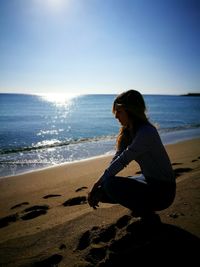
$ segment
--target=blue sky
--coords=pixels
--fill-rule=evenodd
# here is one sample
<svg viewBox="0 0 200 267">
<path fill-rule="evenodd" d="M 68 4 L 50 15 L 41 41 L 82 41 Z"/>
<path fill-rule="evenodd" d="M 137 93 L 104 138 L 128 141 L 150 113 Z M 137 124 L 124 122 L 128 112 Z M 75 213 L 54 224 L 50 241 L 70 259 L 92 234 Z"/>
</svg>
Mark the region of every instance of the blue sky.
<svg viewBox="0 0 200 267">
<path fill-rule="evenodd" d="M 38 93 L 117 93 L 131 88 L 136 89 L 145 94 L 180 94 L 190 92 L 200 92 L 200 0 L 194 0 L 8 0 L 0 0 L 0 92 Z"/>
</svg>

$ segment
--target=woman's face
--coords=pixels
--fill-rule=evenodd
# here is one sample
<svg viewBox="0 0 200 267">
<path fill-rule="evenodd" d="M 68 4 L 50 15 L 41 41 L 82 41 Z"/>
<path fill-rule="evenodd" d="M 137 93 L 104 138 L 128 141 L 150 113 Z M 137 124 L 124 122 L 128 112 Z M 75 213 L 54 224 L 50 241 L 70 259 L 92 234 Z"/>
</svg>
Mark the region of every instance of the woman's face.
<svg viewBox="0 0 200 267">
<path fill-rule="evenodd" d="M 129 118 L 127 112 L 124 108 L 125 107 L 120 106 L 122 107 L 117 107 L 115 110 L 114 115 L 115 113 L 115 118 L 118 119 L 118 120 L 121 124 L 123 126 L 128 126 L 129 124 Z"/>
</svg>

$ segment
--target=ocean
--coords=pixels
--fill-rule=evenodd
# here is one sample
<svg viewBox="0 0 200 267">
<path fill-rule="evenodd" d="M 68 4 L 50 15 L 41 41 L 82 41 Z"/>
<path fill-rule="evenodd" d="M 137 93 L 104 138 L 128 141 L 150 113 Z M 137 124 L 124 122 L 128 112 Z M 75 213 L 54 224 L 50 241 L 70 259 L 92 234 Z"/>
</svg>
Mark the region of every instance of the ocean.
<svg viewBox="0 0 200 267">
<path fill-rule="evenodd" d="M 116 95 L 44 95 L 2 94 L 0 94 L 0 177 L 14 175 L 47 167 L 57 164 L 85 159 L 106 154 L 113 154 L 115 149 L 115 140 L 120 126 L 118 122 L 114 117 L 111 110 L 113 101 Z M 191 138 L 200 137 L 200 97 L 190 96 L 152 95 L 143 95 L 147 106 L 147 114 L 151 122 L 157 126 L 162 140 L 164 144 L 173 143 Z"/>
</svg>

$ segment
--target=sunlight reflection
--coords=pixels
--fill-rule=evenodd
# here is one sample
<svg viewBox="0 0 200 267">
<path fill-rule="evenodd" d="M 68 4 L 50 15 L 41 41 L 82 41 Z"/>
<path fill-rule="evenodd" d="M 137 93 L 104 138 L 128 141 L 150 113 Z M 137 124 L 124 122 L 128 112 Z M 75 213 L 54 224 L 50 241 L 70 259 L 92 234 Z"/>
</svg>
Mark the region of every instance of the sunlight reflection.
<svg viewBox="0 0 200 267">
<path fill-rule="evenodd" d="M 57 106 L 63 106 L 68 105 L 72 103 L 72 99 L 73 99 L 79 95 L 77 94 L 54 94 L 48 93 L 50 94 L 43 94 L 39 96 L 45 101 L 51 102 Z"/>
</svg>

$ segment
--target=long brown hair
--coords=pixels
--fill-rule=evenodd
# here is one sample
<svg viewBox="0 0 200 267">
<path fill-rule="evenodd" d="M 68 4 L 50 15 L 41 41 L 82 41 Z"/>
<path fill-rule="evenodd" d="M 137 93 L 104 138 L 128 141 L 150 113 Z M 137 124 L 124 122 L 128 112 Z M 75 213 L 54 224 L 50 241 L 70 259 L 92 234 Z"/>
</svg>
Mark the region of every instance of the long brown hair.
<svg viewBox="0 0 200 267">
<path fill-rule="evenodd" d="M 122 148 L 122 147 L 126 147 L 131 143 L 134 136 L 139 128 L 142 124 L 150 123 L 147 118 L 145 113 L 146 111 L 146 107 L 144 99 L 141 93 L 135 90 L 131 89 L 122 93 L 116 97 L 113 103 L 112 111 L 114 114 L 117 109 L 117 107 L 123 107 L 126 111 L 130 120 L 130 123 L 132 120 L 133 128 L 131 132 L 128 127 L 122 126 L 120 129 L 117 139 L 117 148 L 118 150 Z"/>
</svg>

